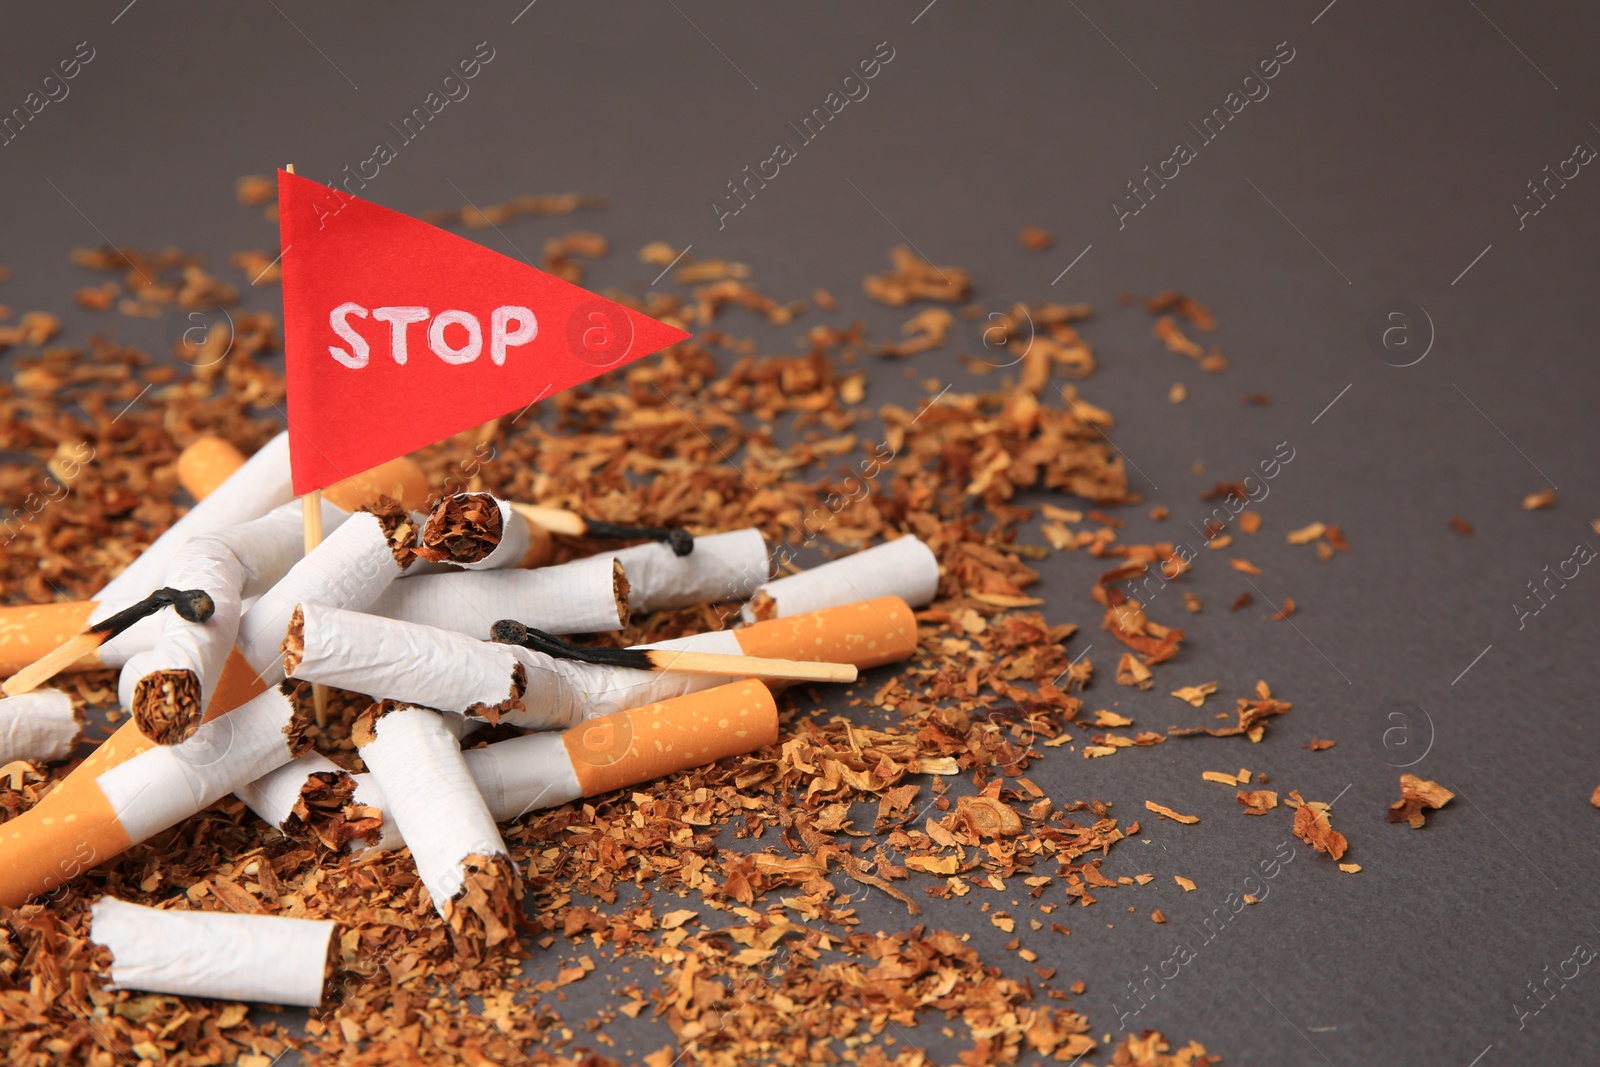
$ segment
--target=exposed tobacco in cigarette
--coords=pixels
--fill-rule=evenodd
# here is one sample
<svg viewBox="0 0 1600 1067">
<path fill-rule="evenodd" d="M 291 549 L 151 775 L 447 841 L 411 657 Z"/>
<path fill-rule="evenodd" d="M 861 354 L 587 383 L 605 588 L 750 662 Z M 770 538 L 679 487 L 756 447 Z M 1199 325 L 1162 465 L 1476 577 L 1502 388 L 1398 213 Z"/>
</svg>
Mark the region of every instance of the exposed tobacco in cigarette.
<svg viewBox="0 0 1600 1067">
<path fill-rule="evenodd" d="M 159 670 L 142 677 L 135 687 L 130 709 L 138 728 L 144 736 L 161 745 L 178 744 L 192 736 L 200 724 L 203 707 L 200 681 L 191 670 Z"/>
</svg>

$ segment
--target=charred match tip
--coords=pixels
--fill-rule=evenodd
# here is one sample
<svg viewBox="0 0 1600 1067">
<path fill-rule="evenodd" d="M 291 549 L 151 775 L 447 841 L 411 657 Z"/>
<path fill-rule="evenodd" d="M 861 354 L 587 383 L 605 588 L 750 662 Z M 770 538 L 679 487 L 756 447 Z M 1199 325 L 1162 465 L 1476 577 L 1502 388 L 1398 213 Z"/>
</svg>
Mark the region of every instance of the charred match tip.
<svg viewBox="0 0 1600 1067">
<path fill-rule="evenodd" d="M 215 603 L 208 593 L 203 590 L 174 590 L 172 601 L 175 612 L 183 619 L 192 623 L 203 623 L 209 620 L 215 612 Z"/>
<path fill-rule="evenodd" d="M 528 627 L 514 620 L 507 619 L 498 621 L 493 624 L 490 631 L 491 641 L 496 643 L 522 645 L 529 639 Z"/>
<path fill-rule="evenodd" d="M 694 549 L 694 537 L 687 529 L 676 528 L 669 531 L 666 538 L 666 542 L 671 548 L 676 556 L 681 557 L 691 554 Z"/>
<path fill-rule="evenodd" d="M 205 623 L 215 612 L 214 600 L 203 590 L 180 590 L 164 586 L 142 600 L 110 616 L 85 631 L 97 635 L 104 641 L 115 637 L 140 620 L 153 614 L 170 605 L 180 617 L 192 623 Z"/>
</svg>

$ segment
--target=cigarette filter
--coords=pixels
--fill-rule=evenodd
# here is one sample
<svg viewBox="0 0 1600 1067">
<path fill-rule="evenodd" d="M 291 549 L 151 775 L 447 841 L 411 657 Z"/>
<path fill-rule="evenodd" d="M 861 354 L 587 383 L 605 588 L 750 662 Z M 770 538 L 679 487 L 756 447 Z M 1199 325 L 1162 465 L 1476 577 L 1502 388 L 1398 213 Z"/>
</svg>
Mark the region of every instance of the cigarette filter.
<svg viewBox="0 0 1600 1067">
<path fill-rule="evenodd" d="M 102 897 L 92 906 L 90 939 L 112 952 L 111 980 L 117 987 L 178 995 L 317 1007 L 331 970 L 330 952 L 337 924 L 332 921 L 253 914 L 164 910 Z"/>
<path fill-rule="evenodd" d="M 372 613 L 406 621 L 428 624 L 487 640 L 493 621 L 512 617 L 551 632 L 565 634 L 622 630 L 628 617 L 628 582 L 621 566 L 609 556 L 597 556 L 551 567 L 493 572 L 470 572 L 417 576 L 389 587 L 370 607 Z"/>
<path fill-rule="evenodd" d="M 212 435 L 207 435 L 196 439 L 180 453 L 176 465 L 178 482 L 197 502 L 209 496 L 246 462 L 245 457 L 229 440 Z"/>
<path fill-rule="evenodd" d="M 679 557 L 667 543 L 651 542 L 607 553 L 621 563 L 629 581 L 629 610 L 637 613 L 748 598 L 765 582 L 769 573 L 769 557 L 766 541 L 758 529 L 750 528 L 695 538 L 694 552 Z"/>
<path fill-rule="evenodd" d="M 15 760 L 43 762 L 63 759 L 71 753 L 81 735 L 83 723 L 70 696 L 58 690 L 39 689 L 19 696 L 0 699 L 0 767 Z"/>
<path fill-rule="evenodd" d="M 490 947 L 513 938 L 521 886 L 495 821 L 467 769 L 457 736 L 466 731 L 461 717 L 385 700 L 359 718 L 351 733 L 371 774 L 386 791 L 390 815 L 411 849 L 419 875 L 437 909 L 456 935 L 457 948 L 473 953 L 479 946 Z"/>
<path fill-rule="evenodd" d="M 778 618 L 886 596 L 896 596 L 917 607 L 929 604 L 937 593 L 939 577 L 938 561 L 926 544 L 914 536 L 907 535 L 854 554 L 763 585 L 742 611 L 747 622 L 770 618 Z"/>
<path fill-rule="evenodd" d="M 465 765 L 495 822 L 510 822 L 531 811 L 631 786 L 777 743 L 777 709 L 770 690 L 758 680 L 749 679 L 592 719 L 561 733 L 539 732 L 463 751 Z M 382 851 L 401 847 L 408 842 L 388 812 L 380 784 L 357 774 L 357 800 L 384 811 L 383 829 L 375 843 L 356 847 Z"/>
<path fill-rule="evenodd" d="M 757 623 L 733 630 L 712 632 L 655 643 L 652 648 L 716 652 L 764 657 L 851 663 L 862 670 L 911 657 L 917 646 L 917 623 L 911 607 L 900 597 L 887 596 Z"/>
</svg>

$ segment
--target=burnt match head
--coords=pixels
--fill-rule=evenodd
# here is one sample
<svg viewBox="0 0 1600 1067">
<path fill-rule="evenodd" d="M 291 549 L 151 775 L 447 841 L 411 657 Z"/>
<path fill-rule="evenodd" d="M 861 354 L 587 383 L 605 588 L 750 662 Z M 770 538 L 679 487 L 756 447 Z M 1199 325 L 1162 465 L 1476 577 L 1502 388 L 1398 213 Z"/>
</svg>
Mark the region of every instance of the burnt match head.
<svg viewBox="0 0 1600 1067">
<path fill-rule="evenodd" d="M 491 641 L 504 644 L 525 645 L 529 637 L 528 630 L 526 626 L 515 620 L 506 619 L 497 621 L 491 626 L 490 635 Z"/>
<path fill-rule="evenodd" d="M 675 528 L 668 532 L 666 542 L 677 557 L 683 557 L 692 553 L 694 549 L 694 537 L 687 529 Z"/>
<path fill-rule="evenodd" d="M 204 623 L 213 616 L 215 609 L 215 602 L 205 590 L 173 590 L 172 602 L 174 610 L 179 617 L 191 623 Z"/>
</svg>

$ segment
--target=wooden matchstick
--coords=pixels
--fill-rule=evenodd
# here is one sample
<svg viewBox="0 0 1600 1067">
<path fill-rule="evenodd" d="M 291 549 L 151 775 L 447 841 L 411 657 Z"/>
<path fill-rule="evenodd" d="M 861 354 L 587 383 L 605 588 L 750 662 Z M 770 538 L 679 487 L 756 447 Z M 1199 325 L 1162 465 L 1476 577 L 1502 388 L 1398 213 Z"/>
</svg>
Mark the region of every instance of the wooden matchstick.
<svg viewBox="0 0 1600 1067">
<path fill-rule="evenodd" d="M 92 654 L 103 644 L 139 621 L 170 605 L 186 621 L 202 623 L 211 617 L 215 607 L 211 597 L 203 590 L 179 590 L 165 586 L 139 602 L 92 625 L 12 676 L 0 688 L 7 697 L 30 692 L 76 661 Z"/>
<path fill-rule="evenodd" d="M 792 681 L 853 682 L 857 677 L 857 667 L 848 663 L 812 662 L 669 649 L 609 648 L 576 645 L 514 620 L 502 620 L 492 624 L 491 639 L 497 643 L 518 645 L 558 659 L 567 659 L 599 665 L 653 671 L 680 671 Z"/>
<path fill-rule="evenodd" d="M 687 556 L 694 551 L 694 536 L 684 529 L 660 527 L 623 525 L 587 518 L 571 510 L 513 502 L 511 506 L 527 520 L 553 533 L 609 539 L 625 539 L 658 541 L 668 544 L 676 556 Z"/>
</svg>

